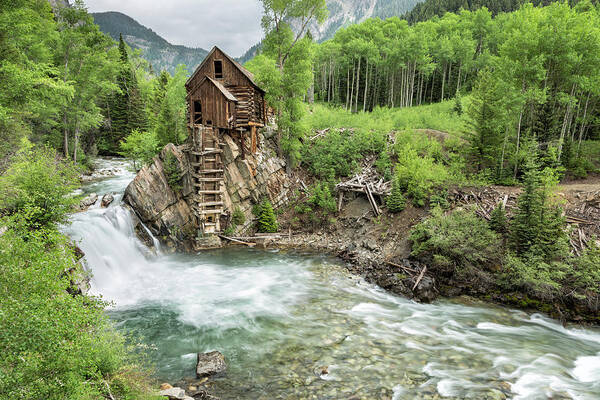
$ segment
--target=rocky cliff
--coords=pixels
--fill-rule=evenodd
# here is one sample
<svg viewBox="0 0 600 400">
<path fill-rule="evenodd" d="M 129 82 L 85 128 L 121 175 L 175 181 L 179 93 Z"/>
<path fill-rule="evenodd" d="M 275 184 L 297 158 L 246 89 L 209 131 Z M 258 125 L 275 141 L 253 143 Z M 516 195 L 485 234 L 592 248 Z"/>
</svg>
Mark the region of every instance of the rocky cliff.
<svg viewBox="0 0 600 400">
<path fill-rule="evenodd" d="M 187 155 L 188 145 L 176 146 L 168 144 L 152 162 L 141 170 L 125 191 L 124 200 L 133 210 L 139 218 L 159 240 L 171 248 L 187 251 L 196 249 L 199 225 L 192 208 L 194 201 L 194 189 L 191 174 L 192 169 Z M 224 202 L 225 210 L 223 227 L 227 227 L 232 213 L 239 208 L 245 215 L 245 223 L 237 228 L 238 233 L 252 229 L 253 222 L 252 207 L 264 198 L 269 199 L 276 208 L 286 203 L 290 188 L 285 169 L 285 161 L 275 156 L 275 146 L 272 140 L 273 130 L 268 128 L 259 133 L 259 149 L 256 154 L 242 154 L 239 144 L 228 135 L 224 135 L 222 144 L 225 173 Z M 168 153 L 172 154 L 177 160 L 181 177 L 180 188 L 175 189 L 170 186 L 164 163 Z M 144 238 L 144 229 L 140 226 L 137 230 L 140 237 Z M 146 241 L 150 244 L 150 240 L 146 237 Z"/>
</svg>

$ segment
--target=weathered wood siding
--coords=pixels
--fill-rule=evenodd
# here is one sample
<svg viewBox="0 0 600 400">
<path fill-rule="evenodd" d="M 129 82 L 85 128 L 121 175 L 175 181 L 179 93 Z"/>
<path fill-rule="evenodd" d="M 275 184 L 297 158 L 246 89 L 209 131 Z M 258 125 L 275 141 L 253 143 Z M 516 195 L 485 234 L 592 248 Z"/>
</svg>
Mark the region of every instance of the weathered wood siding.
<svg viewBox="0 0 600 400">
<path fill-rule="evenodd" d="M 190 112 L 193 113 L 194 101 L 200 101 L 202 105 L 202 123 L 205 125 L 209 125 L 209 121 L 211 122 L 210 126 L 227 129 L 231 127 L 228 121 L 230 116 L 234 115 L 235 111 L 235 103 L 228 100 L 219 89 L 212 84 L 209 80 L 205 80 L 196 90 L 190 94 Z"/>
<path fill-rule="evenodd" d="M 213 53 L 209 55 L 205 63 L 204 60 L 200 68 L 195 74 L 194 79 L 190 82 L 188 90 L 194 91 L 201 83 L 205 76 L 208 76 L 221 82 L 226 86 L 253 86 L 253 84 L 248 77 L 241 72 L 225 54 L 218 49 L 216 49 Z M 215 78 L 214 63 L 215 60 L 221 60 L 223 67 L 223 78 Z"/>
</svg>

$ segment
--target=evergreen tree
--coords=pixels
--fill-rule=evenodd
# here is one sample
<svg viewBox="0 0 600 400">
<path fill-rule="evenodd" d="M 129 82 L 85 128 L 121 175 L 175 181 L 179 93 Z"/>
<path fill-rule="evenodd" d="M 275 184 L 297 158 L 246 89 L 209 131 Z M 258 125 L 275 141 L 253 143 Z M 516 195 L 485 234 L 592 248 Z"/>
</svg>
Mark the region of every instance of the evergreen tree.
<svg viewBox="0 0 600 400">
<path fill-rule="evenodd" d="M 510 226 L 511 234 L 511 246 L 518 256 L 527 258 L 536 257 L 549 261 L 559 259 L 568 253 L 568 238 L 565 228 L 566 224 L 561 207 L 551 204 L 548 191 L 549 187 L 548 179 L 543 175 L 551 170 L 545 169 L 543 173 L 539 171 L 539 165 L 535 148 L 531 147 L 529 151 L 530 157 L 526 160 L 523 182 L 523 192 L 519 197 L 517 210 Z"/>
<path fill-rule="evenodd" d="M 257 223 L 258 232 L 265 233 L 276 233 L 278 230 L 278 224 L 276 218 L 275 213 L 271 204 L 269 200 L 264 200 L 261 204 L 256 207 L 255 212 L 258 218 Z"/>
<path fill-rule="evenodd" d="M 392 185 L 392 190 L 390 195 L 386 199 L 386 204 L 390 212 L 395 213 L 400 212 L 404 210 L 406 206 L 406 200 L 404 196 L 400 185 L 398 179 L 394 179 Z"/>
<path fill-rule="evenodd" d="M 119 89 L 114 95 L 111 102 L 110 111 L 112 132 L 113 136 L 110 141 L 109 146 L 112 151 L 116 151 L 120 142 L 134 130 L 144 131 L 147 126 L 146 116 L 142 97 L 139 88 L 136 76 L 130 63 L 126 45 L 121 34 L 120 34 L 119 44 L 120 64 L 117 80 L 117 85 Z"/>
<path fill-rule="evenodd" d="M 508 222 L 505 209 L 502 203 L 498 203 L 498 204 L 490 214 L 490 219 L 489 224 L 491 229 L 497 233 L 502 234 L 500 235 L 505 236 L 508 232 Z"/>
</svg>

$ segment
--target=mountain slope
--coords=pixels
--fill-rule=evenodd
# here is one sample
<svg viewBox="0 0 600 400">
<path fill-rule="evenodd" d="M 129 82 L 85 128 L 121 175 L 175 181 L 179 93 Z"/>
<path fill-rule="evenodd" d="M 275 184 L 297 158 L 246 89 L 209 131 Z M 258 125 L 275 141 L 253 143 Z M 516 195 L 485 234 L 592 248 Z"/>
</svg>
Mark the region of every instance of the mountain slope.
<svg viewBox="0 0 600 400">
<path fill-rule="evenodd" d="M 327 5 L 329 12 L 329 16 L 323 25 L 319 26 L 314 22 L 310 27 L 311 32 L 316 40 L 323 41 L 331 38 L 339 28 L 363 21 L 368 18 L 375 17 L 387 18 L 393 16 L 400 16 L 409 11 L 423 0 L 327 0 Z"/>
<path fill-rule="evenodd" d="M 140 24 L 132 18 L 124 14 L 117 12 L 92 13 L 96 23 L 104 33 L 110 35 L 113 39 L 118 40 L 121 33 L 126 43 L 133 48 L 142 50 L 144 58 L 150 62 L 156 71 L 164 69 L 173 72 L 176 66 L 180 64 L 185 64 L 190 74 L 209 52 L 204 49 L 200 48 L 191 48 L 184 46 L 171 44 L 152 30 Z"/>
</svg>

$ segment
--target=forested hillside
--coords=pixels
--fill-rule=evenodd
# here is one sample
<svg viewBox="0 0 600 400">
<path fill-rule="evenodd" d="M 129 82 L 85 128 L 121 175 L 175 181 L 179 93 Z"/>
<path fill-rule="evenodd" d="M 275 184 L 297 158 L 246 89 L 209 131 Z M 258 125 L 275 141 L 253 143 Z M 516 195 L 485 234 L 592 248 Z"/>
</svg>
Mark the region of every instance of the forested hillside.
<svg viewBox="0 0 600 400">
<path fill-rule="evenodd" d="M 104 311 L 108 304 L 99 298 L 85 294 L 85 283 L 89 278 L 80 250 L 61 233 L 61 228 L 78 206 L 80 198 L 74 191 L 80 186 L 79 174 L 89 170 L 99 151 L 110 154 L 129 153 L 123 139 L 134 133 L 150 153 L 135 154 L 131 157 L 152 157 L 161 144 L 180 141 L 184 134 L 186 70 L 179 68 L 173 76 L 166 72 L 154 76 L 147 62 L 121 42 L 117 43 L 98 29 L 81 0 L 67 7 L 64 2 L 53 2 L 54 9 L 47 0 L 17 0 L 2 3 L 0 11 L 0 175 L 0 349 L 0 399 L 155 399 L 144 359 L 138 357 L 112 325 Z"/>
<path fill-rule="evenodd" d="M 193 72 L 198 64 L 199 64 L 209 52 L 200 48 L 191 48 L 180 45 L 174 45 L 170 43 L 150 29 L 140 24 L 132 18 L 124 14 L 117 12 L 92 13 L 95 23 L 99 26 L 101 31 L 109 35 L 115 40 L 119 40 L 119 36 L 122 34 L 125 41 L 129 46 L 135 49 L 140 49 L 144 58 L 150 63 L 154 70 L 159 71 L 165 69 L 171 73 L 174 73 L 177 66 L 181 64 L 186 65 L 189 73 Z"/>
</svg>

